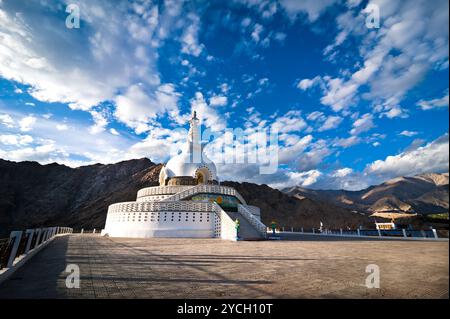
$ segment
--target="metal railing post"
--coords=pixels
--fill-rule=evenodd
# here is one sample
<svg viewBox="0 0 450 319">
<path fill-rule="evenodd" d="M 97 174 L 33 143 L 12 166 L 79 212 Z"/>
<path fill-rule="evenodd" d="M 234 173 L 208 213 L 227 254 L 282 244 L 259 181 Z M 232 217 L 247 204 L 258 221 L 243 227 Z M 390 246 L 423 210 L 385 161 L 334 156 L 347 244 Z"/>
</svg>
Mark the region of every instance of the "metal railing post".
<svg viewBox="0 0 450 319">
<path fill-rule="evenodd" d="M 7 268 L 9 268 L 13 266 L 13 263 L 15 259 L 22 236 L 23 231 L 12 231 L 10 235 L 10 239 L 14 239 L 14 243 L 12 248 L 10 254 L 7 265 Z"/>
<path fill-rule="evenodd" d="M 37 247 L 39 244 L 40 239 L 41 241 L 42 233 L 42 228 L 40 228 L 36 230 L 37 234 L 36 240 L 35 244 L 33 248 Z"/>
<path fill-rule="evenodd" d="M 25 234 L 29 234 L 29 235 L 26 246 L 25 253 L 26 254 L 28 253 L 31 247 L 32 240 L 34 236 L 35 230 L 36 229 L 27 229 L 25 232 Z"/>
<path fill-rule="evenodd" d="M 438 239 L 438 235 L 436 229 L 432 228 L 432 231 L 435 239 Z"/>
</svg>

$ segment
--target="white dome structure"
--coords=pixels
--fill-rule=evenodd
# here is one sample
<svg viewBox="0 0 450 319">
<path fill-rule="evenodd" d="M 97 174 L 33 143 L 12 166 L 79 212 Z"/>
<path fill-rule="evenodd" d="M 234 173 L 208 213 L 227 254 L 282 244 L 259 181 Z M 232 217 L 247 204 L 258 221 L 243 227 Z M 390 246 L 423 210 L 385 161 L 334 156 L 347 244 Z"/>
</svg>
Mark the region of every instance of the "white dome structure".
<svg viewBox="0 0 450 319">
<path fill-rule="evenodd" d="M 218 182 L 216 166 L 203 152 L 203 146 L 200 141 L 199 125 L 199 121 L 194 110 L 193 118 L 190 121 L 190 128 L 186 142 L 180 154 L 173 157 L 168 162 L 163 168 L 160 173 L 159 182 L 160 180 L 160 186 L 171 185 L 178 185 L 213 184 Z"/>
<path fill-rule="evenodd" d="M 194 113 L 190 121 L 190 128 L 186 143 L 180 154 L 171 158 L 161 170 L 159 177 L 160 186 L 152 186 L 138 190 L 136 201 L 116 203 L 109 206 L 104 229 L 101 235 L 115 237 L 136 237 L 140 238 L 153 237 L 219 238 L 228 240 L 263 239 L 267 237 L 266 226 L 261 222 L 259 207 L 248 205 L 243 197 L 232 187 L 219 185 L 215 164 L 204 155 L 199 132 L 199 121 Z M 236 226 L 236 219 L 240 221 L 239 232 Z"/>
</svg>

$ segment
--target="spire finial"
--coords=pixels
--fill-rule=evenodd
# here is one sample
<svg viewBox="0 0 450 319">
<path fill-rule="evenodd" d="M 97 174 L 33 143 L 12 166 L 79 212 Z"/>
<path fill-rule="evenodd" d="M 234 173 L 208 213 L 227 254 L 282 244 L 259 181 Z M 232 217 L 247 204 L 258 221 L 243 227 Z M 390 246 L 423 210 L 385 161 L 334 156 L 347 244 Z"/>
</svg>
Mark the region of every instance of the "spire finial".
<svg viewBox="0 0 450 319">
<path fill-rule="evenodd" d="M 196 113 L 195 109 L 193 112 L 193 116 L 192 119 L 198 119 Z"/>
</svg>

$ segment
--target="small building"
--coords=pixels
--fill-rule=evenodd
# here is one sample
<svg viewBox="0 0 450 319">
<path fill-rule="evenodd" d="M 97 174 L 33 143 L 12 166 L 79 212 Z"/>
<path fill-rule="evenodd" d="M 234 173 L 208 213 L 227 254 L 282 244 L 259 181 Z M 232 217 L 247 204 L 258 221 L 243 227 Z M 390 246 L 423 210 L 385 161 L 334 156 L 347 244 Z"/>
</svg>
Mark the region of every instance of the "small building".
<svg viewBox="0 0 450 319">
<path fill-rule="evenodd" d="M 396 224 L 394 222 L 384 223 L 377 223 L 376 221 L 376 229 L 379 230 L 393 230 L 397 229 Z"/>
</svg>

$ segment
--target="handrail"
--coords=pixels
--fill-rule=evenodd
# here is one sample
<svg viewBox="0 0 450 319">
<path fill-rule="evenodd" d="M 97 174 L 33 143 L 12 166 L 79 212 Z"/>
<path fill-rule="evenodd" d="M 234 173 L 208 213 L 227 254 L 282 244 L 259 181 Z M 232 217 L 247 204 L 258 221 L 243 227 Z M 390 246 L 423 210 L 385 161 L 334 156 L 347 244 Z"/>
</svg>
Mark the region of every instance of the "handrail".
<svg viewBox="0 0 450 319">
<path fill-rule="evenodd" d="M 214 193 L 234 196 L 239 199 L 242 204 L 246 204 L 246 201 L 244 199 L 234 188 L 220 185 L 200 184 L 180 192 L 161 200 L 161 202 L 168 201 L 178 201 L 193 195 L 200 193 Z"/>
<path fill-rule="evenodd" d="M 267 237 L 267 226 L 265 225 L 259 220 L 243 205 L 238 205 L 238 212 L 244 216 L 250 223 L 253 227 L 254 226 L 257 231 L 265 238 Z"/>
<path fill-rule="evenodd" d="M 5 248 L 0 250 L 0 269 L 5 268 L 12 268 L 16 259 L 24 254 L 25 258 L 27 255 L 58 234 L 63 234 L 72 233 L 73 229 L 68 227 L 47 227 L 49 228 L 28 229 L 24 231 L 12 231 Z"/>
<path fill-rule="evenodd" d="M 171 195 L 185 190 L 194 186 L 190 185 L 192 186 L 180 185 L 171 185 L 169 186 L 156 186 L 148 187 L 140 189 L 137 193 L 137 199 L 150 196 L 163 195 Z"/>
</svg>

